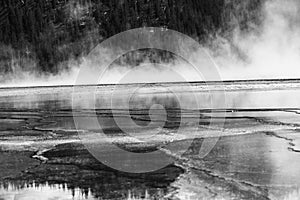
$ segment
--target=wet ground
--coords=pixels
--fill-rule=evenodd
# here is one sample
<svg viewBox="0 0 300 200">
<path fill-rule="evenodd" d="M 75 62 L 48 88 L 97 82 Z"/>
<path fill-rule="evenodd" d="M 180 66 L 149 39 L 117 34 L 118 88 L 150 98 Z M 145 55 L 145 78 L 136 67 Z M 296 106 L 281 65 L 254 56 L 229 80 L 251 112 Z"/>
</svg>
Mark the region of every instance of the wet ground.
<svg viewBox="0 0 300 200">
<path fill-rule="evenodd" d="M 0 89 L 0 199 L 171 199 L 300 199 L 300 193 L 300 114 L 300 92 L 299 81 L 280 81 L 276 82 L 256 81 L 246 82 L 226 83 L 224 88 L 226 95 L 226 107 L 211 109 L 207 102 L 208 90 L 218 93 L 222 91 L 218 85 L 194 84 L 189 91 L 181 84 L 169 84 L 161 86 L 153 85 L 142 86 L 140 91 L 134 93 L 130 108 L 130 116 L 141 128 L 134 130 L 144 136 L 153 135 L 149 145 L 141 145 L 117 128 L 113 115 L 126 124 L 127 117 L 124 113 L 124 100 L 129 93 L 118 93 L 113 112 L 109 106 L 111 86 L 98 86 L 81 87 L 78 93 L 83 99 L 72 108 L 72 87 L 23 88 Z M 111 137 L 101 140 L 103 147 L 112 142 L 121 148 L 138 153 L 153 150 L 153 146 L 172 141 L 179 145 L 177 151 L 164 151 L 165 155 L 173 159 L 172 163 L 159 170 L 140 174 L 121 172 L 111 168 L 94 158 L 83 144 L 74 124 L 74 116 L 89 118 L 93 112 L 90 99 L 86 99 L 89 92 L 96 90 L 95 112 L 106 133 Z M 150 120 L 161 120 L 160 115 L 149 115 L 149 108 L 154 104 L 162 104 L 166 109 L 166 122 L 157 135 L 155 129 L 147 127 Z M 206 138 L 213 138 L 217 143 L 205 158 L 199 155 L 199 150 Z M 191 93 L 202 103 L 196 110 L 190 100 Z M 179 148 L 189 142 L 193 143 L 188 150 Z M 93 135 L 97 131 L 87 127 L 88 134 Z M 176 93 L 176 96 L 166 92 L 165 88 Z M 183 133 L 177 134 L 178 127 L 182 127 Z M 223 125 L 222 117 L 225 111 L 226 119 Z M 180 124 L 181 119 L 188 119 L 186 123 Z M 210 121 L 214 121 L 214 127 L 210 126 Z M 190 106 L 183 109 L 182 105 Z M 194 119 L 200 117 L 199 121 Z"/>
</svg>

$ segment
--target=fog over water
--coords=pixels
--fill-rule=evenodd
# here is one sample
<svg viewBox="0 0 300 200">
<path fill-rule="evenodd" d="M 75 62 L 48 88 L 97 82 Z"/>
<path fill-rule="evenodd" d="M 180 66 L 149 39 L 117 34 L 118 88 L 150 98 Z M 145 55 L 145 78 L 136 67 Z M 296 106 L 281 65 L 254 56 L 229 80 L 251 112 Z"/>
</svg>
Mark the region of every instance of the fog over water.
<svg viewBox="0 0 300 200">
<path fill-rule="evenodd" d="M 198 45 L 165 29 L 162 32 L 141 28 L 136 36 L 134 31 L 120 39 L 97 46 L 89 54 L 77 60 L 66 60 L 68 67 L 62 66 L 56 75 L 39 73 L 37 65 L 24 71 L 16 67 L 13 71 L 12 76 L 0 74 L 0 199 L 92 199 L 261 199 L 284 199 L 289 200 L 300 199 L 300 69 L 300 0 L 263 0 L 264 4 L 260 14 L 262 19 L 261 23 L 253 23 L 250 32 L 238 27 L 233 30 L 212 37 L 203 44 L 203 49 L 196 51 Z M 133 48 L 141 44 L 171 49 L 174 45 L 180 54 L 185 49 L 182 57 L 163 50 L 141 49 L 125 54 L 121 54 L 123 48 Z M 243 13 L 250 0 L 246 0 L 234 8 Z M 69 11 L 81 10 L 74 5 Z M 220 74 L 215 76 L 214 65 Z M 214 75 L 205 77 L 207 71 Z M 99 73 L 106 68 L 99 80 Z M 117 60 L 114 55 L 121 55 Z M 108 60 L 113 62 L 106 66 Z"/>
</svg>

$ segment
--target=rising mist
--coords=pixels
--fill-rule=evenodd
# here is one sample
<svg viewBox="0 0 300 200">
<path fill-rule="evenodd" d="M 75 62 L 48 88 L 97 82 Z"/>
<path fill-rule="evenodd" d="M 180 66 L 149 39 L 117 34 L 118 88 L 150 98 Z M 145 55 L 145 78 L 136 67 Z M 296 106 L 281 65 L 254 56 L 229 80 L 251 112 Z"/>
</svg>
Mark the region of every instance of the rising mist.
<svg viewBox="0 0 300 200">
<path fill-rule="evenodd" d="M 300 3 L 296 0 L 288 0 L 284 1 L 276 0 L 266 0 L 259 12 L 255 13 L 261 18 L 261 23 L 253 22 L 249 14 L 247 23 L 250 29 L 244 30 L 240 24 L 232 29 L 224 29 L 229 33 L 217 31 L 204 41 L 194 37 L 201 42 L 206 51 L 210 53 L 214 61 L 219 68 L 220 74 L 224 80 L 253 79 L 300 78 L 300 73 L 297 69 L 300 65 L 300 28 L 298 25 L 300 21 Z M 164 61 L 157 63 L 151 63 L 151 58 L 147 58 L 133 66 L 129 63 L 125 63 L 115 62 L 106 72 L 100 83 L 118 83 L 123 76 L 128 73 L 135 74 L 129 82 L 151 82 L 178 81 L 170 72 L 174 70 L 183 76 L 185 81 L 202 81 L 199 77 L 195 75 L 193 67 L 186 61 L 173 55 L 172 61 Z M 84 64 L 85 54 L 78 59 L 73 59 L 63 62 L 64 66 L 54 74 L 36 72 L 36 60 L 23 58 L 27 64 L 26 70 L 23 68 L 14 67 L 13 73 L 2 74 L 1 87 L 16 86 L 57 85 L 70 85 L 74 84 L 80 68 Z M 239 18 L 231 18 L 232 23 Z M 89 35 L 84 39 L 92 40 Z M 197 59 L 197 54 L 196 52 L 193 59 Z M 78 11 L 78 6 L 74 7 Z M 69 10 L 73 7 L 68 6 Z M 247 16 L 247 12 L 243 14 Z"/>
<path fill-rule="evenodd" d="M 233 45 L 241 51 L 244 57 L 239 57 L 227 46 L 231 46 L 226 41 L 222 43 L 220 39 L 218 42 L 222 50 L 220 54 L 215 56 L 215 59 L 219 66 L 222 77 L 227 80 L 246 79 L 272 79 L 295 78 L 300 78 L 300 73 L 299 69 L 300 65 L 300 28 L 299 24 L 300 20 L 300 2 L 296 0 L 287 0 L 283 1 L 279 0 L 267 0 L 263 8 L 263 23 L 259 30 L 246 33 L 242 32 L 238 29 L 235 30 L 235 34 L 231 41 Z"/>
</svg>

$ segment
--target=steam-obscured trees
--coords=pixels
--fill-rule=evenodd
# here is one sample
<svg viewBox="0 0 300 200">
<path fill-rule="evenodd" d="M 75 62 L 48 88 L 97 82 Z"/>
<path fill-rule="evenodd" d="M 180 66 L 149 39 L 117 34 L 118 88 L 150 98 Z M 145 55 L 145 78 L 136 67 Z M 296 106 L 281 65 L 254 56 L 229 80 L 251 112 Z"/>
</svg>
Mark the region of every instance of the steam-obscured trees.
<svg viewBox="0 0 300 200">
<path fill-rule="evenodd" d="M 26 56 L 36 60 L 38 69 L 43 72 L 56 73 L 59 71 L 59 64 L 71 58 L 76 59 L 89 52 L 96 44 L 102 40 L 120 32 L 133 28 L 145 26 L 165 27 L 176 30 L 189 35 L 202 42 L 206 40 L 207 36 L 227 31 L 231 27 L 238 25 L 243 29 L 247 29 L 249 20 L 258 22 L 257 11 L 264 0 L 245 0 L 241 1 L 237 0 L 6 0 L 0 1 L 0 49 L 9 46 L 21 57 Z M 9 68 L 13 59 L 6 54 L 1 56 L 1 68 Z M 18 62 L 18 58 L 14 58 L 14 62 Z M 6 63 L 4 67 L 2 63 Z"/>
</svg>

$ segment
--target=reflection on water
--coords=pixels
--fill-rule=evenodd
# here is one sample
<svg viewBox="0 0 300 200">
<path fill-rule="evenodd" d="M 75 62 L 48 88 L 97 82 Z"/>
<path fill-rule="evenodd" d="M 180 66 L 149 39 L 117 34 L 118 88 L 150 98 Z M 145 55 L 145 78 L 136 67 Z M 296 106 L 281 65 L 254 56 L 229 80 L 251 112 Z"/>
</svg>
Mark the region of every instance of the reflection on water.
<svg viewBox="0 0 300 200">
<path fill-rule="evenodd" d="M 95 197 L 90 189 L 83 190 L 79 188 L 70 188 L 65 184 L 52 184 L 44 183 L 46 184 L 26 183 L 20 183 L 8 182 L 10 183 L 0 184 L 0 199 L 11 200 L 53 200 L 51 199 L 60 200 L 90 200 L 103 199 L 100 197 Z M 143 191 L 144 192 L 135 193 L 135 191 L 128 190 L 127 195 L 119 199 L 130 200 L 149 200 L 155 198 L 151 197 L 147 190 Z M 162 193 L 157 196 L 163 196 Z"/>
<path fill-rule="evenodd" d="M 0 199 L 11 200 L 9 199 L 22 200 L 44 200 L 48 199 L 67 200 L 92 200 L 97 199 L 92 197 L 90 190 L 83 191 L 78 188 L 69 189 L 66 184 L 53 184 L 49 185 L 48 183 L 44 184 L 37 184 L 33 183 L 29 184 L 25 183 L 21 184 L 8 183 L 0 185 Z"/>
<path fill-rule="evenodd" d="M 218 94 L 221 90 L 225 90 L 226 94 L 226 108 L 283 108 L 285 107 L 296 108 L 300 107 L 300 103 L 298 100 L 300 97 L 300 80 L 292 81 L 267 81 L 238 82 L 224 83 L 224 85 L 218 85 L 198 83 L 188 84 L 159 84 L 113 86 L 93 86 L 79 87 L 74 94 L 74 99 L 79 99 L 74 106 L 80 109 L 93 109 L 95 102 L 96 109 L 106 109 L 111 107 L 111 98 L 113 93 L 115 104 L 119 109 L 125 104 L 124 99 L 134 97 L 136 105 L 130 105 L 130 108 L 135 108 L 137 109 L 146 108 L 157 101 L 159 103 L 163 101 L 165 105 L 172 105 L 173 100 L 172 93 L 178 98 L 179 102 L 183 102 L 188 109 L 195 109 L 195 103 L 191 97 L 191 93 L 200 103 L 200 108 L 204 109 L 211 108 L 210 97 L 219 98 Z M 1 89 L 0 96 L 0 109 L 36 109 L 51 110 L 72 109 L 72 103 L 73 87 L 46 87 L 44 88 Z M 96 98 L 95 101 L 89 97 L 94 97 L 94 93 Z"/>
<path fill-rule="evenodd" d="M 290 83 L 270 85 L 266 83 L 256 83 L 253 87 L 240 83 L 236 85 L 226 84 L 226 107 L 227 117 L 222 135 L 217 144 L 205 159 L 201 159 L 198 154 L 204 137 L 214 135 L 214 130 L 206 128 L 209 120 L 219 121 L 220 110 L 210 110 L 209 100 L 213 94 L 208 94 L 206 86 L 198 85 L 193 86 L 193 94 L 200 103 L 200 110 L 195 109 L 195 103 L 191 98 L 190 90 L 183 91 L 184 85 L 173 85 L 171 89 L 178 92 L 176 96 L 165 91 L 171 86 L 164 85 L 162 90 L 152 85 L 150 90 L 143 88 L 132 95 L 126 85 L 114 98 L 115 114 L 126 127 L 124 108 L 130 107 L 130 116 L 141 128 L 135 128 L 135 132 L 152 135 L 154 130 L 145 128 L 153 116 L 158 122 L 163 121 L 167 122 L 162 128 L 158 139 L 163 142 L 172 137 L 177 139 L 178 145 L 195 136 L 194 145 L 183 155 L 173 152 L 168 152 L 175 160 L 176 167 L 172 165 L 163 170 L 149 174 L 136 175 L 117 172 L 96 161 L 86 150 L 78 146 L 79 142 L 72 115 L 72 88 L 53 88 L 2 90 L 0 94 L 0 144 L 0 170 L 16 167 L 8 173 L 0 172 L 0 199 L 140 199 L 194 199 L 215 199 L 300 199 L 299 189 L 300 183 L 300 153 L 300 114 L 300 90 L 293 87 L 287 87 Z M 110 107 L 111 87 L 82 87 L 76 106 L 78 110 L 74 113 L 87 119 L 90 115 L 93 101 L 85 96 L 96 88 L 96 101 L 97 115 L 103 126 L 107 135 L 115 135 L 120 148 L 125 143 L 130 143 L 114 121 Z M 196 113 L 201 114 L 200 124 L 186 123 L 184 128 L 185 134 L 183 138 L 178 137 L 175 132 L 182 118 L 192 123 Z M 148 110 L 154 104 L 162 104 L 167 108 L 164 121 Z M 35 158 L 44 158 L 44 162 L 25 165 L 26 169 L 15 163 L 28 163 L 33 153 Z M 196 131 L 192 128 L 199 125 L 201 129 Z M 129 106 L 124 100 L 130 98 Z M 107 141 L 103 141 L 104 148 Z M 105 149 L 108 153 L 111 149 Z"/>
</svg>

